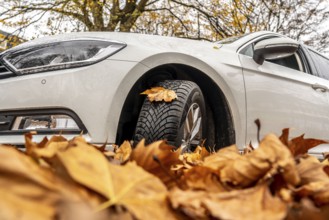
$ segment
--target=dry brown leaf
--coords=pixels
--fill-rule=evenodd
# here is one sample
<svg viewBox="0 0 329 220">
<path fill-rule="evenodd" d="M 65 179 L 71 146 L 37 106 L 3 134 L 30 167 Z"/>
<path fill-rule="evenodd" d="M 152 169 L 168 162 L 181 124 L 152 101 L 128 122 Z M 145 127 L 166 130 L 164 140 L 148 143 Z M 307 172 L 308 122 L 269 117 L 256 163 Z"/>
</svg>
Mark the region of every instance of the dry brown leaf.
<svg viewBox="0 0 329 220">
<path fill-rule="evenodd" d="M 184 183 L 180 184 L 183 185 L 187 187 L 187 189 L 201 190 L 218 193 L 219 192 L 224 192 L 228 190 L 222 185 L 222 184 L 219 179 L 218 173 L 217 171 L 207 167 L 201 166 L 195 166 L 188 170 L 182 175 L 181 180 Z"/>
<path fill-rule="evenodd" d="M 175 185 L 175 180 L 173 176 L 171 176 L 175 173 L 171 171 L 171 166 L 174 164 L 179 164 L 181 163 L 179 159 L 180 151 L 173 151 L 175 148 L 169 145 L 167 145 L 165 141 L 158 141 L 151 144 L 145 147 L 145 140 L 141 140 L 133 151 L 130 158 L 131 161 L 136 161 L 136 163 L 147 171 L 155 175 L 161 179 L 168 187 L 174 185 Z"/>
<path fill-rule="evenodd" d="M 294 203 L 292 207 L 291 209 L 290 207 L 286 220 L 325 220 L 329 219 L 329 206 L 320 207 L 320 208 L 315 206 L 313 202 L 309 199 L 308 198 L 304 198 L 298 203 Z"/>
<path fill-rule="evenodd" d="M 135 162 L 130 162 L 123 166 L 109 164 L 110 175 L 112 182 L 111 186 L 114 193 L 108 202 L 104 203 L 99 209 L 101 210 L 108 207 L 120 205 L 125 207 L 138 219 L 175 219 L 174 215 L 171 211 L 167 202 L 167 190 L 164 184 L 156 177 L 137 166 Z"/>
<path fill-rule="evenodd" d="M 208 151 L 203 147 L 198 146 L 194 151 L 195 152 L 189 153 L 180 154 L 179 159 L 185 163 L 192 164 L 190 165 L 195 165 L 202 164 L 203 161 L 205 157 L 209 155 Z"/>
<path fill-rule="evenodd" d="M 290 129 L 286 128 L 282 130 L 282 133 L 280 137 L 279 138 L 282 142 L 285 145 L 289 148 L 293 155 L 294 156 L 302 155 L 307 153 L 308 151 L 309 150 L 321 144 L 328 143 L 328 142 L 322 140 L 309 138 L 307 139 L 304 138 L 304 134 L 298 137 L 294 138 L 289 141 L 289 130 Z"/>
<path fill-rule="evenodd" d="M 72 141 L 72 145 L 77 145 L 68 148 L 64 151 L 58 151 L 56 154 L 59 160 L 66 169 L 71 178 L 77 182 L 99 193 L 107 198 L 111 198 L 114 194 L 112 186 L 112 181 L 109 170 L 108 163 L 109 163 L 103 154 L 92 146 L 89 145 L 85 142 L 80 139 L 76 139 L 76 142 Z"/>
<path fill-rule="evenodd" d="M 242 157 L 239 152 L 238 148 L 234 145 L 220 149 L 217 153 L 212 154 L 204 159 L 204 161 L 203 166 L 211 168 L 215 170 L 219 170 L 221 169 L 229 163 L 236 160 L 240 160 Z"/>
<path fill-rule="evenodd" d="M 328 166 L 322 164 L 315 158 L 311 156 L 305 156 L 301 158 L 299 164 L 297 165 L 297 169 L 299 173 L 301 178 L 301 182 L 302 186 L 296 190 L 298 195 L 304 197 L 311 197 L 316 204 L 321 205 L 329 203 L 329 178 L 327 174 L 324 169 L 324 168 Z"/>
<path fill-rule="evenodd" d="M 115 155 L 114 158 L 118 160 L 122 163 L 128 160 L 130 157 L 132 150 L 132 149 L 131 145 L 129 141 L 124 141 L 120 147 L 115 151 Z"/>
<path fill-rule="evenodd" d="M 169 198 L 173 208 L 181 211 L 191 218 L 202 218 L 209 219 L 211 216 L 219 219 L 245 219 L 249 217 L 256 220 L 271 219 L 282 219 L 286 216 L 287 210 L 287 206 L 278 198 L 272 196 L 267 186 L 263 184 L 250 189 L 241 190 L 237 190 L 230 192 L 220 193 L 216 193 L 201 191 L 184 191 L 177 188 L 170 191 Z"/>
<path fill-rule="evenodd" d="M 204 207 L 203 203 L 203 198 L 208 197 L 209 193 L 205 191 L 184 191 L 178 188 L 173 188 L 169 193 L 168 197 L 172 207 L 177 211 L 183 212 L 187 216 L 192 219 L 209 219 L 209 214 L 208 210 Z"/>
<path fill-rule="evenodd" d="M 150 102 L 157 101 L 155 102 L 163 101 L 168 102 L 172 102 L 173 100 L 178 98 L 176 93 L 174 92 L 176 91 L 166 89 L 162 87 L 154 87 L 152 88 L 147 90 L 141 93 L 143 95 L 147 95 L 148 98 Z"/>
<path fill-rule="evenodd" d="M 0 219 L 36 219 L 34 220 L 54 219 L 56 212 L 56 205 L 60 200 L 60 196 L 57 192 L 61 186 L 54 175 L 47 169 L 40 168 L 34 160 L 13 148 L 0 146 L 0 158 L 1 156 L 0 165 L 0 193 L 1 197 L 0 202 Z"/>
<path fill-rule="evenodd" d="M 276 174 L 281 173 L 283 177 L 286 182 L 292 185 L 298 184 L 300 180 L 297 172 L 294 159 L 289 151 L 275 135 L 270 134 L 265 137 L 261 142 L 258 148 L 254 151 L 244 156 L 237 157 L 237 154 L 235 160 L 228 159 L 226 162 L 222 161 L 220 172 L 220 178 L 222 182 L 231 184 L 235 186 L 246 187 L 250 186 L 261 179 L 265 179 L 270 178 Z"/>
<path fill-rule="evenodd" d="M 278 198 L 271 195 L 271 193 L 266 184 L 263 184 L 250 189 L 240 190 L 219 194 L 211 194 L 208 199 L 207 197 L 203 202 L 213 217 L 221 219 L 246 219 L 247 216 L 249 216 L 254 220 L 261 220 L 265 219 L 269 220 L 284 219 L 287 213 L 288 209 L 287 205 Z"/>
</svg>

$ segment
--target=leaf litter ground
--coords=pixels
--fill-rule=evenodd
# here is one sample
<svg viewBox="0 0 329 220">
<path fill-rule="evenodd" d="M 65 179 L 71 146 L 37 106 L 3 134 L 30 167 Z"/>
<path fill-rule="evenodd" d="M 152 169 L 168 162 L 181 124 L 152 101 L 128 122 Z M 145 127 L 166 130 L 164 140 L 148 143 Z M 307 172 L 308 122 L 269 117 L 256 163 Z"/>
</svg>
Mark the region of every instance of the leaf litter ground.
<svg viewBox="0 0 329 220">
<path fill-rule="evenodd" d="M 280 137 L 270 134 L 260 141 L 258 149 L 250 148 L 241 154 L 235 145 L 210 153 L 203 147 L 197 147 L 194 152 L 181 154 L 180 150 L 168 145 L 162 140 L 146 146 L 143 140 L 133 149 L 129 142 L 124 142 L 122 146 L 111 151 L 89 144 L 81 136 L 68 141 L 60 136 L 54 136 L 49 141 L 46 137 L 41 143 L 35 143 L 31 134 L 26 135 L 26 152 L 22 152 L 13 147 L 7 146 L 0 146 L 0 176 L 1 206 L 0 219 L 83 219 L 242 219 L 329 219 L 329 164 L 328 157 L 322 162 L 315 158 L 306 154 L 309 149 L 324 142 L 320 140 L 306 139 L 302 136 L 289 140 L 289 129 L 284 129 Z"/>
</svg>

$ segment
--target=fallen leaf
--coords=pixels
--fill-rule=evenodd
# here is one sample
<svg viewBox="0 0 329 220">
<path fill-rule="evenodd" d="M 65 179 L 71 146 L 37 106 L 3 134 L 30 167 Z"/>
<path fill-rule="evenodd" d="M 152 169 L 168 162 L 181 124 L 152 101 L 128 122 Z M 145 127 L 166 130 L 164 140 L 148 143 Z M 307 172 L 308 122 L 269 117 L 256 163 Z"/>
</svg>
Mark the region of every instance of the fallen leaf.
<svg viewBox="0 0 329 220">
<path fill-rule="evenodd" d="M 208 151 L 204 148 L 206 147 L 202 147 L 198 146 L 194 151 L 195 152 L 189 153 L 180 154 L 179 159 L 185 163 L 187 163 L 193 165 L 197 165 L 202 163 L 204 158 L 209 155 L 209 153 L 205 153 Z"/>
<path fill-rule="evenodd" d="M 295 202 L 289 210 L 286 220 L 311 220 L 309 219 L 316 220 L 327 220 L 329 217 L 329 206 L 320 207 L 316 207 L 312 201 L 308 198 L 304 198 L 298 203 Z"/>
<path fill-rule="evenodd" d="M 230 192 L 218 194 L 211 194 L 208 199 L 207 197 L 203 202 L 213 217 L 221 219 L 246 219 L 246 216 L 250 216 L 255 220 L 261 220 L 265 219 L 269 220 L 284 219 L 287 213 L 288 209 L 287 205 L 278 198 L 272 196 L 266 184 L 262 184 L 254 188 L 242 190 L 238 190 Z"/>
<path fill-rule="evenodd" d="M 121 205 L 125 207 L 138 219 L 175 219 L 174 215 L 171 211 L 167 202 L 167 190 L 164 184 L 156 177 L 137 166 L 135 162 L 130 162 L 123 166 L 109 164 L 109 169 L 112 182 L 111 185 L 114 193 L 111 197 L 109 201 L 100 206 L 98 210 L 101 210 L 108 207 Z"/>
<path fill-rule="evenodd" d="M 220 170 L 224 167 L 228 165 L 227 164 L 236 160 L 240 160 L 242 157 L 242 156 L 239 152 L 238 148 L 234 145 L 220 149 L 217 153 L 212 154 L 204 159 L 204 161 L 203 166 L 211 168 L 215 170 Z"/>
<path fill-rule="evenodd" d="M 157 176 L 164 182 L 166 186 L 170 187 L 176 184 L 175 180 L 174 172 L 172 172 L 171 167 L 174 164 L 181 164 L 181 161 L 179 159 L 180 151 L 173 151 L 175 147 L 167 145 L 165 141 L 158 141 L 146 146 L 145 145 L 145 140 L 141 140 L 143 141 L 139 142 L 135 149 L 133 149 L 130 160 L 135 162 L 147 171 Z"/>
<path fill-rule="evenodd" d="M 234 160 L 229 159 L 221 164 L 219 172 L 220 172 L 220 178 L 222 182 L 231 184 L 234 186 L 246 187 L 250 186 L 261 179 L 267 179 L 273 177 L 276 173 L 281 173 L 286 182 L 290 184 L 294 185 L 298 184 L 300 180 L 297 172 L 295 163 L 294 159 L 289 151 L 275 135 L 270 134 L 266 136 L 260 143 L 259 147 L 252 152 L 246 155 L 238 157 L 237 155 L 234 157 L 238 158 Z"/>
<path fill-rule="evenodd" d="M 329 204 L 329 178 L 327 174 L 324 169 L 327 165 L 322 164 L 315 158 L 311 156 L 307 155 L 302 158 L 300 158 L 297 167 L 297 169 L 301 178 L 301 185 L 296 191 L 299 196 L 304 197 L 311 197 L 317 205 Z"/>
<path fill-rule="evenodd" d="M 128 160 L 131 154 L 132 150 L 132 149 L 131 145 L 129 141 L 124 141 L 122 145 L 115 151 L 115 155 L 114 158 L 118 160 L 122 163 Z"/>
<path fill-rule="evenodd" d="M 307 154 L 308 150 L 309 150 L 321 144 L 328 143 L 328 142 L 322 140 L 309 138 L 305 139 L 304 136 L 304 134 L 298 137 L 294 138 L 289 141 L 288 139 L 289 135 L 289 129 L 287 128 L 282 130 L 282 135 L 279 137 L 283 144 L 287 146 L 290 150 L 292 152 L 293 156 L 304 155 L 302 154 Z"/>
<path fill-rule="evenodd" d="M 182 212 L 187 216 L 192 219 L 209 219 L 209 214 L 208 210 L 204 207 L 203 202 L 203 198 L 207 197 L 210 194 L 205 191 L 185 191 L 176 187 L 171 190 L 170 189 L 169 196 L 168 196 L 172 207 L 177 211 Z"/>
<path fill-rule="evenodd" d="M 150 102 L 157 101 L 155 102 L 163 101 L 168 102 L 172 102 L 173 100 L 178 98 L 176 93 L 174 92 L 176 91 L 166 89 L 162 87 L 154 87 L 152 88 L 147 90 L 141 93 L 143 95 L 147 95 L 148 98 Z"/>
<path fill-rule="evenodd" d="M 108 165 L 109 163 L 103 153 L 88 144 L 80 139 L 76 139 L 76 142 L 73 141 L 71 144 L 76 146 L 70 147 L 64 151 L 58 151 L 56 154 L 59 160 L 66 169 L 70 177 L 79 183 L 99 193 L 107 198 L 111 198 L 114 194 L 112 184 L 112 180 L 110 174 Z"/>
<path fill-rule="evenodd" d="M 189 190 L 185 191 L 175 188 L 169 192 L 169 198 L 174 209 L 184 212 L 189 217 L 194 219 L 199 218 L 209 219 L 210 217 L 221 219 L 246 219 L 246 217 L 251 217 L 256 220 L 271 219 L 282 219 L 286 216 L 288 206 L 278 198 L 272 196 L 266 184 L 262 184 L 253 188 L 241 190 L 237 190 L 230 192 L 216 193 L 201 191 L 193 191 Z"/>
<path fill-rule="evenodd" d="M 180 181 L 184 182 L 180 185 L 183 185 L 187 187 L 187 189 L 200 190 L 202 190 L 212 192 L 224 192 L 228 190 L 221 184 L 217 171 L 207 167 L 201 166 L 195 166 L 185 172 L 182 176 Z"/>
<path fill-rule="evenodd" d="M 50 219 L 54 219 L 56 214 L 56 206 L 61 198 L 58 192 L 61 185 L 57 180 L 57 178 L 47 169 L 40 168 L 34 160 L 13 148 L 9 147 L 0 146 L 0 158 L 1 156 L 0 165 L 0 192 L 1 196 L 0 205 L 0 219 L 33 219 L 37 220 Z"/>
</svg>

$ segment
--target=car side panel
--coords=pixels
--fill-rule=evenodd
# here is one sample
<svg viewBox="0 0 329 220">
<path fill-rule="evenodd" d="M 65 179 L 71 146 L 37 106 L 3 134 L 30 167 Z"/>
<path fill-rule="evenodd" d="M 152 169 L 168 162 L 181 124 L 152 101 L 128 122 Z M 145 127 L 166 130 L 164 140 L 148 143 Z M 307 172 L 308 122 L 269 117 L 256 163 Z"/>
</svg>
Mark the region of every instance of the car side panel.
<svg viewBox="0 0 329 220">
<path fill-rule="evenodd" d="M 306 137 L 319 138 L 328 140 L 329 121 L 328 106 L 328 93 L 314 90 L 312 87 L 313 84 L 323 84 L 325 80 L 309 74 L 265 61 L 263 65 L 256 64 L 252 58 L 241 54 L 240 58 L 243 68 L 244 77 L 246 86 L 247 102 L 247 141 L 251 140 L 256 141 L 257 129 L 254 123 L 254 119 L 260 119 L 261 123 L 261 138 L 266 134 L 273 132 L 280 136 L 282 128 L 291 128 L 291 136 L 297 136 L 306 133 Z"/>
</svg>

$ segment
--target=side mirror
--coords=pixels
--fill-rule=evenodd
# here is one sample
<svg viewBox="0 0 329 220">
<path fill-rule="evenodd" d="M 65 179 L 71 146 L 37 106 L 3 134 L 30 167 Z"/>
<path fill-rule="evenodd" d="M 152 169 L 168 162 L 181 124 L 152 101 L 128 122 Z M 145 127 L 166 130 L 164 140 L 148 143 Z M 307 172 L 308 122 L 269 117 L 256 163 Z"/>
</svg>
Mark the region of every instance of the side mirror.
<svg viewBox="0 0 329 220">
<path fill-rule="evenodd" d="M 283 58 L 293 55 L 297 50 L 299 46 L 298 42 L 289 38 L 271 38 L 269 39 L 263 40 L 259 42 L 254 45 L 254 51 L 253 58 L 255 62 L 261 65 L 263 64 L 264 60 L 269 59 L 267 60 L 272 60 L 276 59 Z"/>
</svg>

